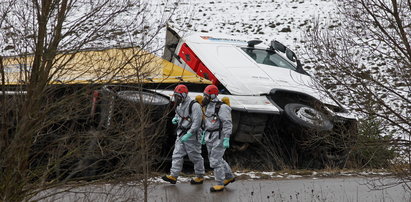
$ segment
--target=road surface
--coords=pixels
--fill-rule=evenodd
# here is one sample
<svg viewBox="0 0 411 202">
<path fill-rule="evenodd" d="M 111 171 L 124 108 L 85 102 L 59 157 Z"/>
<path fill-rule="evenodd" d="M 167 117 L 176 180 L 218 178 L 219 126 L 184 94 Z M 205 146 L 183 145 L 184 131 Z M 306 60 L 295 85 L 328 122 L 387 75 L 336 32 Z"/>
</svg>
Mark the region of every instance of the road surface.
<svg viewBox="0 0 411 202">
<path fill-rule="evenodd" d="M 394 186 L 380 190 L 373 190 L 370 182 L 378 182 L 378 178 L 366 177 L 354 177 L 344 177 L 322 178 L 310 177 L 290 179 L 260 180 L 262 179 L 239 180 L 227 186 L 225 191 L 217 193 L 210 193 L 209 188 L 214 184 L 213 180 L 206 180 L 203 185 L 191 185 L 187 182 L 181 182 L 174 185 L 166 183 L 151 184 L 149 188 L 149 201 L 156 202 L 200 202 L 204 201 L 227 202 L 291 201 L 296 202 L 315 201 L 368 202 L 382 201 L 387 202 L 407 202 L 411 201 L 411 193 L 401 185 Z M 71 189 L 40 201 L 59 201 L 63 202 L 70 201 L 143 201 L 143 192 L 139 183 L 128 183 L 126 184 L 118 185 L 103 184 L 105 185 L 92 185 L 85 187 Z M 395 179 L 385 178 L 381 181 L 385 183 L 395 182 Z M 48 190 L 48 194 L 58 192 L 55 190 Z"/>
</svg>

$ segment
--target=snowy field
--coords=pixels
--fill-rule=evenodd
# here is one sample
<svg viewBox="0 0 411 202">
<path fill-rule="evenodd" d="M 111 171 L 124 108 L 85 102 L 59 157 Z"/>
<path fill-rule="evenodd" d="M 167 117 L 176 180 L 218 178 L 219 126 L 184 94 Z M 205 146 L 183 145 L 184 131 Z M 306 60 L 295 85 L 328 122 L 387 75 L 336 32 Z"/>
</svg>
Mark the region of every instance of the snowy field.
<svg viewBox="0 0 411 202">
<path fill-rule="evenodd" d="M 333 15 L 336 11 L 334 0 L 210 0 L 206 1 L 200 0 L 174 0 L 170 1 L 158 0 L 151 1 L 145 0 L 142 4 L 136 3 L 130 7 L 130 11 L 122 14 L 115 19 L 110 24 L 103 26 L 99 32 L 101 36 L 84 48 L 104 48 L 135 45 L 147 39 L 146 32 L 149 36 L 156 35 L 157 27 L 161 29 L 148 49 L 155 51 L 157 55 L 162 55 L 162 47 L 164 43 L 166 22 L 180 30 L 183 36 L 191 31 L 224 33 L 262 40 L 267 43 L 275 39 L 282 42 L 298 53 L 298 49 L 304 45 L 305 32 L 311 28 L 313 20 L 318 19 L 321 25 L 325 28 L 338 25 L 338 20 L 333 20 Z M 22 50 L 27 48 L 27 43 L 18 40 L 19 34 L 25 41 L 33 29 L 30 25 L 18 21 L 22 19 L 10 17 L 11 21 L 15 28 L 3 23 L 1 27 L 3 34 L 0 34 L 0 55 L 14 55 L 16 49 Z M 61 44 L 62 48 L 70 47 L 73 42 L 87 38 L 87 30 L 96 25 L 97 19 L 88 19 L 78 32 L 67 37 Z M 72 24 L 87 12 L 87 7 L 76 5 L 76 9 L 69 13 L 69 18 L 67 26 Z M 137 14 L 147 2 L 148 6 L 143 15 Z M 28 12 L 26 18 L 31 19 Z M 171 16 L 170 22 L 166 20 Z M 116 5 L 112 4 L 113 10 Z"/>
<path fill-rule="evenodd" d="M 297 48 L 304 43 L 303 39 L 306 31 L 312 26 L 312 20 L 318 19 L 325 28 L 339 22 L 331 20 L 331 16 L 335 11 L 335 5 L 333 1 L 329 0 L 267 0 L 263 1 L 241 0 L 230 0 L 206 1 L 196 0 L 189 3 L 182 3 L 177 9 L 176 14 L 172 19 L 172 23 L 183 26 L 188 30 L 203 32 L 217 32 L 242 36 L 253 37 L 268 42 L 275 39 L 281 41 L 292 48 Z M 192 18 L 190 22 L 185 22 L 185 11 L 190 11 Z"/>
</svg>

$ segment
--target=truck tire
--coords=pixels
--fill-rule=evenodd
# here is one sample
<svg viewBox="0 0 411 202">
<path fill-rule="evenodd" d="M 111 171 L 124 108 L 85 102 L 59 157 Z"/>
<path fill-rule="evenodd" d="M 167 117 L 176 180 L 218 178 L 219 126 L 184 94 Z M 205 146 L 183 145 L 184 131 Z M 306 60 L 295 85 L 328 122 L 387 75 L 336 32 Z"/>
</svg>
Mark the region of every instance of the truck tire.
<svg viewBox="0 0 411 202">
<path fill-rule="evenodd" d="M 165 106 L 169 104 L 170 103 L 169 99 L 164 96 L 158 94 L 153 92 L 147 91 L 139 91 L 127 90 L 125 91 L 121 91 L 117 92 L 117 96 L 122 99 L 130 102 L 137 103 L 141 103 L 149 105 L 158 106 Z"/>
<path fill-rule="evenodd" d="M 313 130 L 318 131 L 330 131 L 333 129 L 333 125 L 331 121 L 328 119 L 326 115 L 312 107 L 303 104 L 295 103 L 292 103 L 285 105 L 284 110 L 285 113 L 288 118 L 294 123 L 305 129 Z"/>
<path fill-rule="evenodd" d="M 151 91 L 143 90 L 135 90 L 130 87 L 127 89 L 116 89 L 115 87 L 107 86 L 102 87 L 101 118 L 99 127 L 109 128 L 111 126 L 112 122 L 116 122 L 116 117 L 121 123 L 121 119 L 133 112 L 133 110 L 143 110 L 149 112 L 150 117 L 153 121 L 167 116 L 166 112 L 170 104 L 169 98 L 160 94 Z"/>
</svg>

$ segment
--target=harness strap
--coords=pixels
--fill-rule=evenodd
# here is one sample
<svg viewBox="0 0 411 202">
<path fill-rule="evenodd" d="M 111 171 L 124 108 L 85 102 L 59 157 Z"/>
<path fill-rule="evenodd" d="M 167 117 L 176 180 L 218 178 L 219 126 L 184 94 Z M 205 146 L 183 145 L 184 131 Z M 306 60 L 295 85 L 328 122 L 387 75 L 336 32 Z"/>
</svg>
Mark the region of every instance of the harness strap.
<svg viewBox="0 0 411 202">
<path fill-rule="evenodd" d="M 219 122 L 219 127 L 218 129 L 210 130 L 206 130 L 204 131 L 210 132 L 209 137 L 210 140 L 211 136 L 213 133 L 218 131 L 219 133 L 219 139 L 221 139 L 221 135 L 222 129 L 223 127 L 222 122 L 218 115 L 220 109 L 222 104 L 226 104 L 224 102 L 218 101 L 217 101 L 215 106 L 215 110 L 213 114 L 211 116 L 217 117 L 217 118 Z M 203 115 L 202 128 L 205 128 L 205 124 L 204 119 L 208 117 L 205 114 L 206 109 L 204 105 L 204 107 L 202 107 Z"/>
<path fill-rule="evenodd" d="M 181 129 L 181 131 L 178 135 L 178 137 L 180 137 L 184 134 L 186 134 L 186 132 L 190 129 L 188 128 L 178 127 L 177 130 L 180 129 Z M 196 134 L 192 134 L 195 135 L 196 139 L 197 141 L 198 139 L 198 135 Z"/>
<path fill-rule="evenodd" d="M 190 117 L 192 113 L 192 108 L 193 104 L 197 101 L 193 100 L 192 100 L 189 105 L 189 112 L 188 116 L 184 117 L 181 116 L 183 120 L 186 120 L 190 122 L 189 126 L 191 126 L 186 128 L 185 127 L 179 126 L 178 125 L 177 130 L 179 129 L 183 130 L 178 134 L 179 137 L 186 133 L 191 127 L 192 124 L 192 119 Z M 198 139 L 197 135 L 196 134 L 196 139 Z"/>
<path fill-rule="evenodd" d="M 177 130 L 180 129 L 181 129 L 181 131 L 178 135 L 178 137 L 180 137 L 184 134 L 190 129 L 188 128 L 178 127 Z"/>
<path fill-rule="evenodd" d="M 210 130 L 206 130 L 204 131 L 209 132 L 209 138 L 210 140 L 211 136 L 213 133 L 218 131 L 219 133 L 219 139 L 221 139 L 221 128 L 220 130 L 221 126 L 219 129 Z"/>
</svg>

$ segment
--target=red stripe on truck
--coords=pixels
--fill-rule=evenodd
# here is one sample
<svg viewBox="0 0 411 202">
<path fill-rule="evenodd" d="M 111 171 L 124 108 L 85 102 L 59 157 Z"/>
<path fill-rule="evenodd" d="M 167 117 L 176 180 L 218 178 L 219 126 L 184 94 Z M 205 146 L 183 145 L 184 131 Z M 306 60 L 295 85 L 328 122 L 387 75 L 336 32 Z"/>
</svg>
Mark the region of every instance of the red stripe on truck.
<svg viewBox="0 0 411 202">
<path fill-rule="evenodd" d="M 217 78 L 212 73 L 204 64 L 198 57 L 189 47 L 186 43 L 184 43 L 181 48 L 178 55 L 198 76 L 202 77 L 211 81 L 215 86 L 219 83 Z"/>
</svg>

